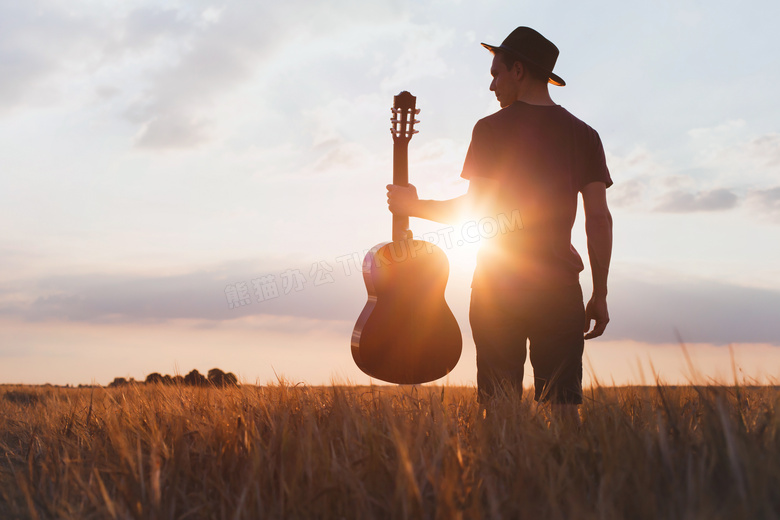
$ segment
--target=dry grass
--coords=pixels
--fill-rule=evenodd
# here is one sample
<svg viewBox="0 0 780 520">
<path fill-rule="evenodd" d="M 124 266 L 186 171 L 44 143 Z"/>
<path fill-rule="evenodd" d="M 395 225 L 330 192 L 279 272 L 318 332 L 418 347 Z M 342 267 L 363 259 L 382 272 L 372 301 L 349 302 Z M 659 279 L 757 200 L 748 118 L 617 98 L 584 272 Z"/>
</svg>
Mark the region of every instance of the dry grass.
<svg viewBox="0 0 780 520">
<path fill-rule="evenodd" d="M 306 387 L 281 385 L 222 389 L 150 385 L 108 389 L 0 388 L 0 518 L 412 518 L 657 519 L 777 518 L 780 514 L 780 392 L 775 388 L 705 387 L 661 387 L 595 388 L 582 407 L 584 424 L 578 433 L 548 420 L 545 410 L 528 399 L 498 398 L 493 413 L 482 419 L 471 387 L 388 388 L 384 387 Z"/>
</svg>

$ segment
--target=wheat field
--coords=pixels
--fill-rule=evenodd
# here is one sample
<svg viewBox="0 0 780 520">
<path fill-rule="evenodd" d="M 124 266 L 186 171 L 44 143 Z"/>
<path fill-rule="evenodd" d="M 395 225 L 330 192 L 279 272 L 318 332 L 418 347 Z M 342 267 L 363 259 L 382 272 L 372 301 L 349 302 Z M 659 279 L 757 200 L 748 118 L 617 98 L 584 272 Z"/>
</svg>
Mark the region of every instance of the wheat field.
<svg viewBox="0 0 780 520">
<path fill-rule="evenodd" d="M 400 387 L 334 385 L 321 388 L 281 383 L 272 385 L 219 388 L 141 384 L 115 388 L 0 387 L 0 518 L 147 518 L 288 519 L 330 518 L 739 519 L 780 517 L 780 391 L 774 387 L 707 386 L 599 387 L 587 390 L 580 429 L 559 423 L 527 395 L 521 399 L 506 395 L 495 400 L 487 417 L 480 412 L 474 388 L 442 386 Z"/>
</svg>

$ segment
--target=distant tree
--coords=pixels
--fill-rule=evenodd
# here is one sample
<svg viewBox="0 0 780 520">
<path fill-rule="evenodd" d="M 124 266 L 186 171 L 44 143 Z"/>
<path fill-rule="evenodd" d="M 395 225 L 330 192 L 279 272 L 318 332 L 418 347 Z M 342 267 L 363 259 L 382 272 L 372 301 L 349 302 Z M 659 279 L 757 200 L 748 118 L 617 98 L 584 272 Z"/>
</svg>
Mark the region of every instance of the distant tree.
<svg viewBox="0 0 780 520">
<path fill-rule="evenodd" d="M 225 373 L 218 368 L 213 368 L 208 371 L 207 377 L 210 383 L 217 387 L 223 387 L 225 384 Z"/>
<path fill-rule="evenodd" d="M 226 373 L 216 367 L 208 371 L 208 379 L 210 383 L 216 387 L 237 386 L 237 380 L 236 376 L 232 373 Z"/>
<path fill-rule="evenodd" d="M 125 378 L 121 377 L 117 377 L 107 386 L 112 387 L 117 387 L 124 386 L 128 384 L 128 382 Z"/>
<path fill-rule="evenodd" d="M 148 384 L 159 384 L 163 383 L 163 376 L 156 372 L 154 372 L 146 376 L 145 383 Z"/>
<path fill-rule="evenodd" d="M 207 378 L 201 374 L 195 369 L 194 369 L 184 377 L 185 384 L 192 386 L 207 386 L 208 382 Z"/>
<path fill-rule="evenodd" d="M 207 376 L 210 382 L 215 383 L 219 381 L 220 382 L 224 379 L 225 373 L 221 369 L 217 368 L 213 368 L 208 371 Z"/>
<path fill-rule="evenodd" d="M 186 384 L 185 379 L 184 377 L 178 374 L 170 378 L 172 379 L 172 383 L 176 385 L 182 385 Z"/>
<path fill-rule="evenodd" d="M 170 375 L 166 374 L 162 377 L 162 384 L 167 385 L 172 385 L 174 384 L 174 380 L 173 379 Z"/>
</svg>

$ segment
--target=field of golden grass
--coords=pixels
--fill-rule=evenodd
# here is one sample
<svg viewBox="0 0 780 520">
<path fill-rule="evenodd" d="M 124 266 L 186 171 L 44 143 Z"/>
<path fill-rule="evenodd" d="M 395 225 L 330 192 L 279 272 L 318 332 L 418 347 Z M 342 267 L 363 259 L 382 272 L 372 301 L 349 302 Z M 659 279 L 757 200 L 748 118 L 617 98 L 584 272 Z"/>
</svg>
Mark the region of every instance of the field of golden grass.
<svg viewBox="0 0 780 520">
<path fill-rule="evenodd" d="M 550 419 L 546 407 L 535 405 L 529 396 L 497 398 L 490 414 L 483 418 L 477 405 L 475 389 L 466 387 L 309 387 L 284 384 L 222 388 L 149 385 L 87 389 L 0 386 L 0 518 L 226 518 L 340 518 L 729 519 L 780 518 L 780 391 L 774 387 L 600 387 L 587 391 L 579 431 Z"/>
</svg>

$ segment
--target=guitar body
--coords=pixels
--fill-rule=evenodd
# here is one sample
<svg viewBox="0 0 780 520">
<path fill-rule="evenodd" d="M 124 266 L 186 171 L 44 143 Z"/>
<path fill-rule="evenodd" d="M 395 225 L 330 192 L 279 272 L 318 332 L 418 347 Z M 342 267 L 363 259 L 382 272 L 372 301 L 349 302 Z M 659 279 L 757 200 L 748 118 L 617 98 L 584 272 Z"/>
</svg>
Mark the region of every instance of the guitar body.
<svg viewBox="0 0 780 520">
<path fill-rule="evenodd" d="M 442 378 L 455 367 L 461 354 L 462 338 L 458 325 L 444 298 L 449 269 L 447 258 L 442 250 L 429 242 L 408 239 L 376 245 L 366 256 L 363 265 L 364 279 L 368 294 L 368 300 L 353 330 L 351 346 L 353 358 L 360 369 L 372 377 L 396 384 L 418 384 Z"/>
<path fill-rule="evenodd" d="M 368 295 L 368 300 L 353 330 L 351 344 L 353 359 L 361 370 L 372 377 L 396 384 L 419 384 L 442 378 L 454 368 L 461 354 L 462 339 L 459 327 L 444 298 L 444 293 L 450 268 L 445 253 L 429 242 L 412 239 L 408 216 L 393 215 L 392 241 L 379 244 L 369 251 L 363 262 L 363 273 Z M 392 135 L 394 143 L 393 156 L 393 185 L 408 186 L 408 144 L 415 131 L 416 98 L 405 91 L 394 98 Z"/>
</svg>

